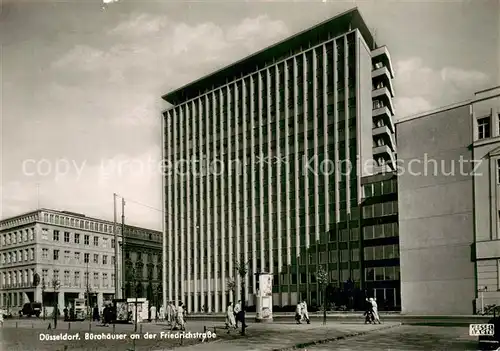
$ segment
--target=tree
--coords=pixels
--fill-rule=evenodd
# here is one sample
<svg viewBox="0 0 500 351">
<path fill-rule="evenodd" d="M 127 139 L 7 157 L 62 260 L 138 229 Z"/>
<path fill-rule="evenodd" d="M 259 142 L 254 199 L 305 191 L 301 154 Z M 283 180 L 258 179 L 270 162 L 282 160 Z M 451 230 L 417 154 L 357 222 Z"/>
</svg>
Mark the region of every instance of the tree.
<svg viewBox="0 0 500 351">
<path fill-rule="evenodd" d="M 57 320 L 59 316 L 58 305 L 58 299 L 59 289 L 61 285 L 59 279 L 58 279 L 55 277 L 54 277 L 51 282 L 51 286 L 54 291 L 54 330 L 57 326 Z"/>
<path fill-rule="evenodd" d="M 236 260 L 234 264 L 236 270 L 241 281 L 241 300 L 242 322 L 241 320 L 242 327 L 241 334 L 245 336 L 245 329 L 246 325 L 245 320 L 245 303 L 246 299 L 245 286 L 245 279 L 247 275 L 248 271 L 248 265 L 250 261 L 245 262 L 243 258 L 239 258 L 241 259 L 238 261 Z"/>
<path fill-rule="evenodd" d="M 327 288 L 329 281 L 328 272 L 321 266 L 320 266 L 316 274 L 316 278 L 323 296 L 323 325 L 326 325 L 326 296 Z"/>
<path fill-rule="evenodd" d="M 233 293 L 233 296 L 237 296 L 235 295 L 236 287 L 236 283 L 235 279 L 230 278 L 227 282 L 227 289 Z"/>
</svg>

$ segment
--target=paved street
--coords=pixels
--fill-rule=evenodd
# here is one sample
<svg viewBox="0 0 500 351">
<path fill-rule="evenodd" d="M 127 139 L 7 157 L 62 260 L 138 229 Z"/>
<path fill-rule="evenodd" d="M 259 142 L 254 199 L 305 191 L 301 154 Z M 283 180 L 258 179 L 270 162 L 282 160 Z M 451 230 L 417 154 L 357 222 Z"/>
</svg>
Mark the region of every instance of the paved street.
<svg viewBox="0 0 500 351">
<path fill-rule="evenodd" d="M 134 325 L 116 325 L 115 334 L 128 334 L 127 340 L 83 340 L 85 333 L 89 332 L 89 322 L 59 322 L 57 330 L 47 330 L 48 322 L 35 319 L 25 319 L 23 320 L 6 320 L 4 327 L 0 329 L 0 338 L 6 350 L 12 351 L 31 350 L 114 350 L 118 351 L 133 350 L 149 350 L 153 351 L 168 350 L 182 347 L 181 351 L 223 350 L 253 350 L 272 351 L 292 349 L 305 350 L 392 350 L 477 350 L 476 338 L 468 336 L 468 327 L 444 327 L 400 325 L 400 323 L 386 322 L 381 325 L 366 325 L 360 321 L 329 321 L 325 327 L 320 320 L 316 319 L 310 324 L 297 325 L 292 321 L 281 320 L 270 324 L 250 323 L 245 338 L 236 331 L 227 332 L 218 321 L 189 320 L 187 330 L 195 333 L 204 331 L 204 327 L 216 328 L 217 337 L 215 341 L 200 343 L 200 339 L 183 339 L 182 346 L 179 338 L 155 340 L 147 340 L 142 337 L 134 343 L 129 337 L 134 331 Z M 67 341 L 40 341 L 39 334 L 57 335 L 61 333 L 72 335 L 78 333 L 81 340 Z M 169 334 L 169 327 L 161 324 L 145 323 L 142 327 L 142 335 L 148 333 L 157 334 L 159 339 L 161 332 Z M 92 334 L 109 333 L 113 334 L 113 327 L 102 327 L 92 323 L 91 328 Z M 310 346 L 319 340 L 325 343 Z"/>
<path fill-rule="evenodd" d="M 187 349 L 182 351 L 209 350 L 215 349 L 220 350 L 252 350 L 273 351 L 293 348 L 299 344 L 305 345 L 320 340 L 334 340 L 338 338 L 347 337 L 357 334 L 369 333 L 377 330 L 398 328 L 400 324 L 394 323 L 388 323 L 380 325 L 366 325 L 363 323 L 341 323 L 331 322 L 324 325 L 319 321 L 314 321 L 309 325 L 305 324 L 299 325 L 293 323 L 251 324 L 248 330 L 245 338 L 235 334 L 230 337 L 225 337 L 217 343 L 216 349 L 213 344 L 201 344 L 186 348 Z"/>
<path fill-rule="evenodd" d="M 134 349 L 134 342 L 129 336 L 134 333 L 134 324 L 117 324 L 113 333 L 113 326 L 105 327 L 92 323 L 90 329 L 91 334 L 127 334 L 127 338 L 123 340 L 84 340 L 85 333 L 89 333 L 89 322 L 58 322 L 57 330 L 47 330 L 49 323 L 53 326 L 53 322 L 33 318 L 18 320 L 6 320 L 3 328 L 0 328 L 0 339 L 5 350 L 13 351 L 30 350 L 112 350 L 120 351 Z M 143 337 L 135 342 L 135 350 L 172 349 L 181 345 L 181 340 L 176 335 L 181 335 L 177 332 L 170 332 L 170 328 L 166 325 L 146 323 L 138 326 L 138 333 L 142 332 L 142 334 L 151 333 L 159 335 L 156 340 L 147 340 Z M 40 341 L 40 334 L 58 335 L 62 333 L 70 335 L 79 334 L 81 340 L 46 341 Z M 206 321 L 190 321 L 187 330 L 193 333 L 203 332 Z M 190 345 L 200 342 L 201 338 L 194 339 L 182 339 L 182 345 Z M 158 339 L 161 332 L 173 335 L 172 339 L 168 338 Z"/>
<path fill-rule="evenodd" d="M 321 345 L 306 348 L 301 350 L 314 351 L 341 350 L 375 350 L 400 351 L 437 350 L 463 351 L 464 350 L 477 350 L 477 338 L 468 336 L 468 328 L 460 327 L 439 327 L 417 326 L 403 326 L 393 329 L 379 331 L 364 335 Z"/>
</svg>

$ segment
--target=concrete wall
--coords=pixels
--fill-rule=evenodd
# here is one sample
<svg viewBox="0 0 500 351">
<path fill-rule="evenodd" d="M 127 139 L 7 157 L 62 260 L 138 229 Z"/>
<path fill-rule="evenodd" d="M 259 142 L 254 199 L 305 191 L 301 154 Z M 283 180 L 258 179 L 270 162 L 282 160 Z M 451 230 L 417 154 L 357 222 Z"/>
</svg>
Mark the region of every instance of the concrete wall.
<svg viewBox="0 0 500 351">
<path fill-rule="evenodd" d="M 396 129 L 398 148 L 398 182 L 399 200 L 402 312 L 409 314 L 472 314 L 475 295 L 475 268 L 471 256 L 474 237 L 473 206 L 473 181 L 471 175 L 471 163 L 465 160 L 471 160 L 472 126 L 469 106 L 457 108 L 410 120 L 397 124 Z"/>
<path fill-rule="evenodd" d="M 372 65 L 371 52 L 361 35 L 358 34 L 358 44 L 359 54 L 358 58 L 359 62 L 358 86 L 358 118 L 357 122 L 359 126 L 358 145 L 360 165 L 361 169 L 359 173 L 361 177 L 373 174 L 373 170 L 370 163 L 373 159 L 373 144 L 372 129 L 373 125 L 372 110 L 372 79 L 371 75 L 372 71 Z"/>
</svg>

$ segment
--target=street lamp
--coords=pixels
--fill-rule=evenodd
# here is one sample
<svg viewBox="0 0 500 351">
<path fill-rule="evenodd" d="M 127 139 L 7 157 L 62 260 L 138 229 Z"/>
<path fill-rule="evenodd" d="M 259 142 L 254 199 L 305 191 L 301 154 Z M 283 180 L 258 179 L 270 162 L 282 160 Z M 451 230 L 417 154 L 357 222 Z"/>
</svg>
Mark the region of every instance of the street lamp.
<svg viewBox="0 0 500 351">
<path fill-rule="evenodd" d="M 46 277 L 42 276 L 42 284 L 41 288 L 42 292 L 42 303 L 43 315 L 43 319 L 45 322 L 46 314 L 46 310 L 44 302 L 44 297 L 45 291 L 47 286 L 46 285 L 45 278 Z"/>
<path fill-rule="evenodd" d="M 484 292 L 487 291 L 487 286 L 485 286 L 481 288 L 478 288 L 479 293 L 480 291 L 481 308 L 481 314 L 483 315 L 485 314 L 484 309 Z"/>
</svg>

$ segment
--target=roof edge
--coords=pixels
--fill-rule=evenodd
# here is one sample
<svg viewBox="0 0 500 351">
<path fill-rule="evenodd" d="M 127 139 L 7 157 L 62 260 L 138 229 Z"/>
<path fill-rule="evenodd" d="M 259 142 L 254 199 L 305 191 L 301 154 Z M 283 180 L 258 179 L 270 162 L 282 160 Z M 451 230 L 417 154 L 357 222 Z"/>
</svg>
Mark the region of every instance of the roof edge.
<svg viewBox="0 0 500 351">
<path fill-rule="evenodd" d="M 285 43 L 301 35 L 309 32 L 341 17 L 350 14 L 357 14 L 364 20 L 358 7 L 356 6 L 345 11 L 335 15 L 319 23 L 295 33 L 279 41 L 267 46 L 262 49 L 252 53 L 225 66 L 188 83 L 165 94 L 160 98 L 174 105 L 176 105 L 170 101 L 171 97 L 188 88 L 207 79 L 225 71 L 236 65 L 244 62 L 275 47 Z"/>
<path fill-rule="evenodd" d="M 457 108 L 469 105 L 473 103 L 473 99 L 469 99 L 463 101 L 444 106 L 435 109 L 429 110 L 412 115 L 403 118 L 395 122 L 395 126 L 396 125 L 413 120 L 429 116 L 430 115 L 438 113 Z"/>
</svg>

